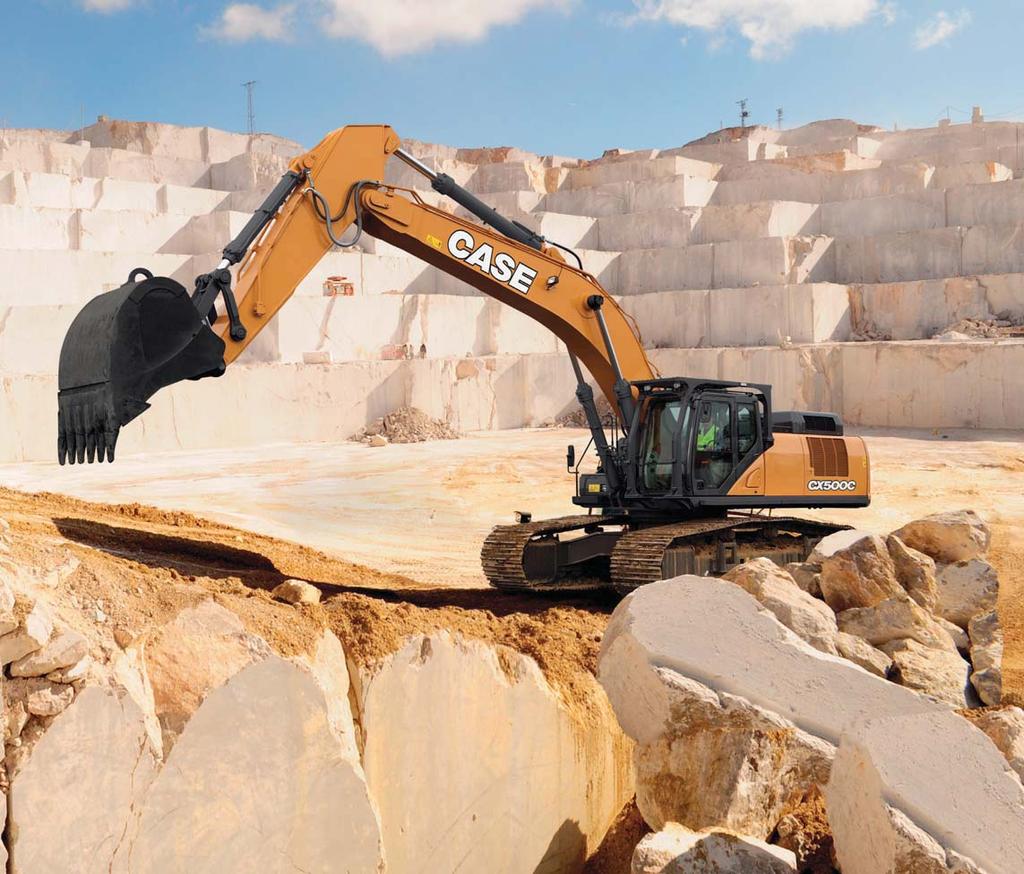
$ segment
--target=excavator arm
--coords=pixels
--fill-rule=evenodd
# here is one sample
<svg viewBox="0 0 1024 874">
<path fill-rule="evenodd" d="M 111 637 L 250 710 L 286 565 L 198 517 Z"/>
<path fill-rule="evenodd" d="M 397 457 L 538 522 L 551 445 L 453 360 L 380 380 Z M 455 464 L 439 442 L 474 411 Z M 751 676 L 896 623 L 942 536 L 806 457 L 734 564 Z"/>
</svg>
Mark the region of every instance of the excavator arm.
<svg viewBox="0 0 1024 874">
<path fill-rule="evenodd" d="M 566 262 L 556 247 L 518 223 L 499 215 L 444 174 L 437 174 L 400 149 L 399 136 L 388 126 L 349 126 L 330 133 L 319 145 L 293 161 L 288 171 L 236 239 L 226 246 L 218 268 L 199 277 L 190 297 L 176 282 L 137 269 L 123 287 L 93 299 L 75 319 L 62 348 L 59 373 L 58 452 L 60 463 L 113 459 L 118 429 L 146 409 L 150 395 L 175 381 L 219 375 L 271 320 L 322 256 L 336 245 L 353 245 L 363 232 L 402 249 L 543 324 L 565 343 L 578 378 L 578 392 L 603 460 L 608 452 L 580 363 L 588 369 L 624 424 L 631 419 L 635 393 L 630 383 L 655 376 L 632 321 L 589 273 Z M 430 179 L 432 188 L 450 197 L 486 224 L 464 220 L 424 203 L 415 192 L 382 183 L 388 157 L 396 156 Z M 238 264 L 236 288 L 232 289 L 230 267 Z M 214 306 L 219 297 L 224 305 L 220 316 Z"/>
</svg>

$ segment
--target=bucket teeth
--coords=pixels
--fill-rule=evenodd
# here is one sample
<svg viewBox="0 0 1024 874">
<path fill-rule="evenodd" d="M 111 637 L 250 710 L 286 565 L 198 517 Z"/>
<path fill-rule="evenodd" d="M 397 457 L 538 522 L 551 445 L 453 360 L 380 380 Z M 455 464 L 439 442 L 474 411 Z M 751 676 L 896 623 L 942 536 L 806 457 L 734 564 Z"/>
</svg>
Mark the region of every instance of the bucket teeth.
<svg viewBox="0 0 1024 874">
<path fill-rule="evenodd" d="M 101 387 L 59 396 L 57 450 L 59 463 L 113 462 L 120 426 L 109 399 L 103 396 L 109 393 Z"/>
</svg>

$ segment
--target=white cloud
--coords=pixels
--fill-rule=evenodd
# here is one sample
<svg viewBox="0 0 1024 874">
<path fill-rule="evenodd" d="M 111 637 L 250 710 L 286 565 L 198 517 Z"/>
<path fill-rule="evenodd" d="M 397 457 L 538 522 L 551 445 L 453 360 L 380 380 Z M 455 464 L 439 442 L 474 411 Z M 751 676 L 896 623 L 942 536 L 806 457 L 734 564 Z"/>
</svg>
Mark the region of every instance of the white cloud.
<svg viewBox="0 0 1024 874">
<path fill-rule="evenodd" d="M 286 39 L 291 32 L 290 19 L 298 9 L 318 18 L 323 30 L 331 37 L 359 40 L 367 43 L 387 57 L 422 51 L 442 42 L 468 43 L 480 40 L 494 27 L 516 23 L 532 11 L 547 9 L 567 11 L 576 0 L 432 0 L 299 0 L 271 9 L 248 3 L 233 3 L 226 8 L 217 22 L 203 30 L 203 34 L 238 41 L 254 39 Z M 88 2 L 131 2 L 131 0 L 88 0 Z"/>
<path fill-rule="evenodd" d="M 81 0 L 82 7 L 87 11 L 105 13 L 115 12 L 125 10 L 134 4 L 134 0 Z"/>
<path fill-rule="evenodd" d="M 319 0 L 326 11 L 325 26 L 328 33 L 335 37 L 359 39 L 368 43 L 385 56 L 394 56 L 423 50 L 442 42 L 470 43 L 480 40 L 494 27 L 516 23 L 532 11 L 552 8 L 564 11 L 570 6 L 570 0 L 492 0 L 488 3 L 476 0 L 358 0 Z"/>
<path fill-rule="evenodd" d="M 887 21 L 893 13 L 892 4 L 871 0 L 632 0 L 637 12 L 630 20 L 663 21 L 672 24 L 706 31 L 719 41 L 726 30 L 735 29 L 750 42 L 750 55 L 758 60 L 780 56 L 789 50 L 798 34 L 808 29 L 844 29 L 864 23 L 878 13 Z"/>
<path fill-rule="evenodd" d="M 971 21 L 971 13 L 965 8 L 953 15 L 943 11 L 938 12 L 915 30 L 913 42 L 916 49 L 924 50 L 946 42 L 954 35 L 968 25 Z"/>
<path fill-rule="evenodd" d="M 296 8 L 296 3 L 286 3 L 271 9 L 248 3 L 232 3 L 225 8 L 219 20 L 214 24 L 202 29 L 201 33 L 205 36 L 222 39 L 233 42 L 244 42 L 257 39 L 282 41 L 290 38 L 292 32 L 291 21 Z"/>
</svg>

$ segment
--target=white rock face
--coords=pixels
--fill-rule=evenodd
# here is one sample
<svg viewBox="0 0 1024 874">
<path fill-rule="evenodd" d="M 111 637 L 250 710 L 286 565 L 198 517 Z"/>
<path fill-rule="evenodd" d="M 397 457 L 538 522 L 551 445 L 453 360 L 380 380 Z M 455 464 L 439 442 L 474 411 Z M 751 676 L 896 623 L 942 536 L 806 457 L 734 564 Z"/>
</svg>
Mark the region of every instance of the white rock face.
<svg viewBox="0 0 1024 874">
<path fill-rule="evenodd" d="M 978 514 L 970 509 L 936 514 L 914 521 L 894 532 L 904 543 L 942 563 L 965 561 L 984 556 L 987 552 L 990 541 L 990 530 Z"/>
<path fill-rule="evenodd" d="M 113 688 L 95 686 L 82 689 L 71 706 L 58 716 L 22 762 L 11 782 L 9 844 L 11 874 L 39 874 L 62 871 L 107 871 L 121 840 L 154 775 L 159 752 L 151 747 L 142 710 L 127 693 Z"/>
<path fill-rule="evenodd" d="M 736 584 L 752 595 L 787 627 L 816 648 L 824 652 L 837 654 L 835 638 L 838 631 L 835 615 L 828 605 L 802 590 L 789 573 L 767 558 L 757 558 L 732 569 L 724 578 Z"/>
<path fill-rule="evenodd" d="M 967 691 L 970 666 L 955 650 L 929 647 L 909 638 L 883 645 L 883 650 L 893 659 L 893 667 L 890 673 L 890 679 L 906 687 L 929 695 L 954 707 L 968 707 Z"/>
<path fill-rule="evenodd" d="M 1024 789 L 995 747 L 963 718 L 951 712 L 926 712 L 897 717 L 870 718 L 850 726 L 843 735 L 825 797 L 838 858 L 844 874 L 875 874 L 886 871 L 939 871 L 959 865 L 958 854 L 988 872 L 1024 870 Z"/>
<path fill-rule="evenodd" d="M 938 598 L 938 613 L 961 628 L 966 628 L 972 617 L 990 610 L 995 607 L 998 595 L 999 584 L 996 572 L 988 562 L 976 558 L 957 562 L 941 568 L 937 576 Z"/>
<path fill-rule="evenodd" d="M 577 721 L 548 685 L 535 662 L 509 650 L 504 671 L 494 646 L 441 633 L 411 638 L 394 656 L 361 677 L 358 692 L 365 735 L 364 760 L 368 785 L 379 809 L 389 873 L 460 870 L 504 872 L 577 871 L 632 793 L 631 745 L 617 730 L 612 712 L 586 725 Z"/>
<path fill-rule="evenodd" d="M 669 823 L 663 830 L 645 835 L 634 851 L 630 874 L 794 874 L 796 870 L 796 857 L 791 851 L 751 838 L 723 832 L 700 833 L 691 831 L 675 823 Z"/>
<path fill-rule="evenodd" d="M 970 679 L 979 697 L 985 704 L 995 706 L 1001 704 L 1002 694 L 1002 681 L 1003 635 L 996 610 L 972 617 L 968 625 L 970 641 L 970 654 L 973 670 Z"/>
<path fill-rule="evenodd" d="M 863 538 L 872 536 L 869 532 L 853 529 L 844 529 L 825 536 L 818 542 L 808 558 L 808 564 L 820 566 L 824 558 L 830 557 L 840 550 L 845 549 Z"/>
<path fill-rule="evenodd" d="M 248 666 L 209 693 L 182 732 L 146 796 L 144 805 L 117 861 L 129 870 L 153 872 L 295 872 L 333 872 L 341 865 L 352 872 L 383 872 L 379 826 L 358 762 L 351 761 L 329 721 L 324 692 L 310 672 L 275 655 Z"/>
</svg>

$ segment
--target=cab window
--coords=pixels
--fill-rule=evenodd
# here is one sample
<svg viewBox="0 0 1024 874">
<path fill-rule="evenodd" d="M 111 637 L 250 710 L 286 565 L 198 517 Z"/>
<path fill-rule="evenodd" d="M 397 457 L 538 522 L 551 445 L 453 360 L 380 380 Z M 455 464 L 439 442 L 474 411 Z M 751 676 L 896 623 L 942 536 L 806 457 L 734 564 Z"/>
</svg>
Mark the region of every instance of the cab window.
<svg viewBox="0 0 1024 874">
<path fill-rule="evenodd" d="M 741 461 L 754 447 L 757 441 L 757 418 L 755 404 L 741 403 L 736 405 L 737 435 L 737 443 L 738 457 Z"/>
<path fill-rule="evenodd" d="M 644 489 L 651 492 L 665 492 L 671 490 L 674 452 L 673 448 L 680 430 L 681 402 L 677 400 L 650 405 L 645 430 L 642 457 L 642 481 Z"/>
<path fill-rule="evenodd" d="M 694 476 L 699 489 L 715 489 L 721 486 L 729 477 L 735 466 L 733 448 L 731 405 L 728 401 L 708 401 L 700 402 L 697 426 L 695 432 Z"/>
</svg>

